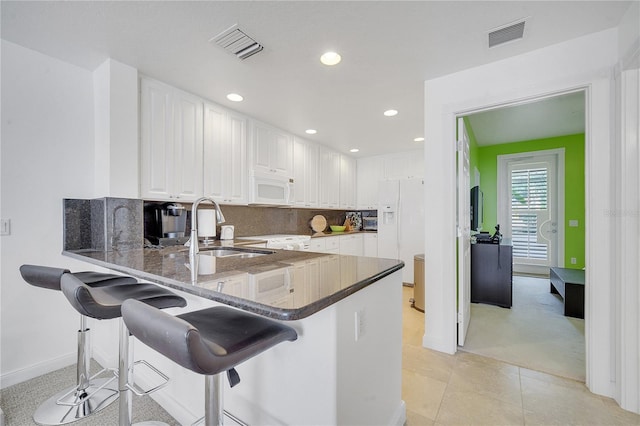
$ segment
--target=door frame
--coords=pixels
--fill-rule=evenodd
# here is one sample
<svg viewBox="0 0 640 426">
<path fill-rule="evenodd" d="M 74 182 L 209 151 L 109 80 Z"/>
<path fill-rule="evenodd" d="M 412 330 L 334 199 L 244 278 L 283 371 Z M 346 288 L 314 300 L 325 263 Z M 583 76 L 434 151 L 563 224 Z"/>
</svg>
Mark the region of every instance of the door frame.
<svg viewBox="0 0 640 426">
<path fill-rule="evenodd" d="M 565 148 L 557 148 L 555 149 L 543 150 L 501 155 L 497 156 L 497 218 L 498 222 L 507 215 L 508 206 L 506 200 L 510 198 L 505 192 L 508 188 L 503 188 L 502 181 L 506 179 L 508 166 L 510 162 L 524 157 L 533 157 L 534 161 L 536 157 L 551 156 L 556 158 L 556 210 L 558 226 L 556 249 L 556 263 L 558 267 L 564 267 L 565 243 Z M 539 268 L 530 269 L 526 268 L 516 271 L 514 266 L 514 272 L 528 272 L 535 273 L 535 269 Z"/>
</svg>

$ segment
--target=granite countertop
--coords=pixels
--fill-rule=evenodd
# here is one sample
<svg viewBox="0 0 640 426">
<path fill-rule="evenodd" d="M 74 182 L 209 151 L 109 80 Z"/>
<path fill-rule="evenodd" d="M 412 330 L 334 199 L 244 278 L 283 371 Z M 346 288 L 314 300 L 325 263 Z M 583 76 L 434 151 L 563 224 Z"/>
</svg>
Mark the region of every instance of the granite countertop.
<svg viewBox="0 0 640 426">
<path fill-rule="evenodd" d="M 272 254 L 249 258 L 211 256 L 204 248 L 193 265 L 189 260 L 188 248 L 181 246 L 168 247 L 159 249 L 144 248 L 113 251 L 75 250 L 63 251 L 64 255 L 139 278 L 272 318 L 282 320 L 298 320 L 309 316 L 341 300 L 384 277 L 402 268 L 404 263 L 398 260 L 297 251 L 249 248 L 241 247 L 251 242 L 244 241 L 236 247 L 252 252 L 268 251 Z M 214 246 L 233 246 L 233 242 L 217 242 Z"/>
<path fill-rule="evenodd" d="M 355 230 L 357 231 L 352 231 L 336 232 L 328 231 L 310 234 L 312 238 L 326 237 L 346 235 L 359 234 L 366 234 L 377 233 L 377 231 L 367 230 Z"/>
</svg>

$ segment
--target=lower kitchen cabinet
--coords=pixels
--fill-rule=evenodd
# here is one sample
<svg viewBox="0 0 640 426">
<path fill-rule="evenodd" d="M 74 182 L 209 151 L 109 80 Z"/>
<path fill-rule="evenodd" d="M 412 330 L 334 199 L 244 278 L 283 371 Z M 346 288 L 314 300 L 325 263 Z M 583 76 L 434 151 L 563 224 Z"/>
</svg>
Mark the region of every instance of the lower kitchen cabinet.
<svg viewBox="0 0 640 426">
<path fill-rule="evenodd" d="M 343 235 L 338 237 L 340 246 L 339 247 L 339 253 L 343 255 L 363 256 L 363 234 L 359 234 Z"/>
<path fill-rule="evenodd" d="M 377 233 L 364 233 L 363 236 L 363 255 L 367 257 L 378 257 L 378 237 Z"/>
</svg>

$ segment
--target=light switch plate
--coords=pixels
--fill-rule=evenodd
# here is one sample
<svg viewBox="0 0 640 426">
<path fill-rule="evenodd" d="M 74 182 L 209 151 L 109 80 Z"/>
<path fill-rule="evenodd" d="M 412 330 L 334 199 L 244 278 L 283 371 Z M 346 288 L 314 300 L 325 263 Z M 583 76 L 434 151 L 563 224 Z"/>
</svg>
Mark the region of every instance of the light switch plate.
<svg viewBox="0 0 640 426">
<path fill-rule="evenodd" d="M 578 220 L 569 220 L 569 226 L 572 227 L 576 227 L 580 226 L 578 224 Z"/>
<path fill-rule="evenodd" d="M 0 219 L 0 235 L 3 236 L 10 235 L 11 227 L 11 223 L 10 219 Z"/>
</svg>

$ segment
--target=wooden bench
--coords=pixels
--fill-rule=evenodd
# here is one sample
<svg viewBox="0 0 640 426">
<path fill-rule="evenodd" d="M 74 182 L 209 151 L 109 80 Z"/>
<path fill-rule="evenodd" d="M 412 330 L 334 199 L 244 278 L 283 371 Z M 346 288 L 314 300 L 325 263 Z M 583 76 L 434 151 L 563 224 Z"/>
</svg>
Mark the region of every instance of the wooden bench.
<svg viewBox="0 0 640 426">
<path fill-rule="evenodd" d="M 559 294 L 563 298 L 564 306 L 564 315 L 584 319 L 584 295 L 585 279 L 584 270 L 553 267 L 550 270 L 550 289 L 551 293 Z"/>
</svg>

